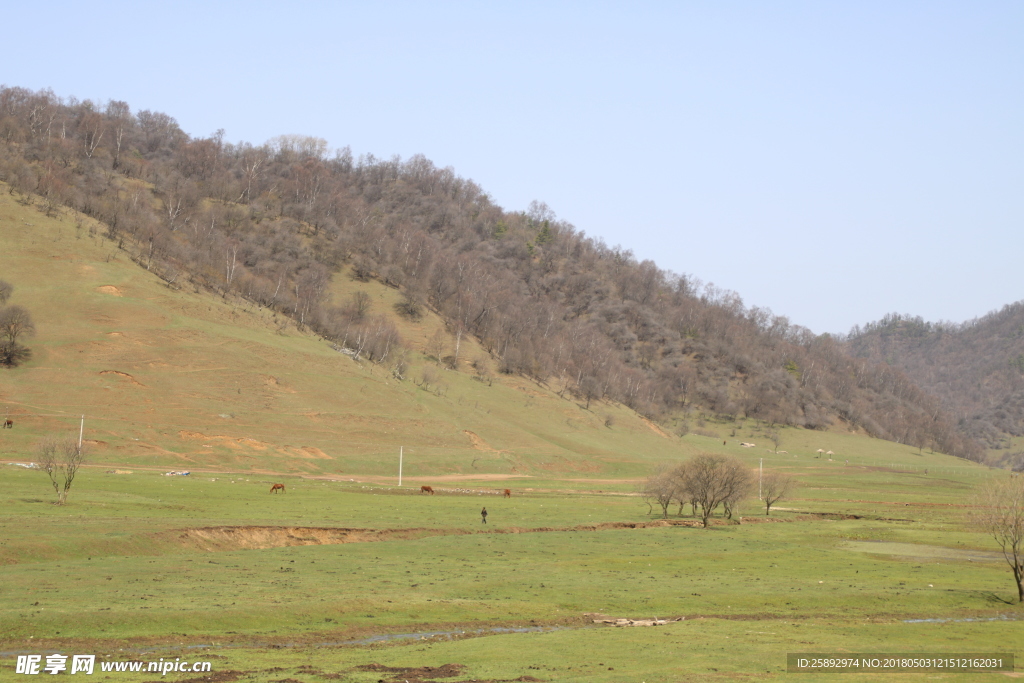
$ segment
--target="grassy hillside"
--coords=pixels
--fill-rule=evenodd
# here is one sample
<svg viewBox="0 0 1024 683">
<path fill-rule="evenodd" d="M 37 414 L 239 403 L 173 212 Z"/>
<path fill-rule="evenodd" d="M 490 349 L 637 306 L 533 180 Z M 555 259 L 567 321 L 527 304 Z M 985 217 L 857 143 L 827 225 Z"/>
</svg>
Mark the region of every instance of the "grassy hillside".
<svg viewBox="0 0 1024 683">
<path fill-rule="evenodd" d="M 297 330 L 288 320 L 244 302 L 224 299 L 189 288 L 174 289 L 130 260 L 88 220 L 67 215 L 52 218 L 0 192 L 0 276 L 16 286 L 13 301 L 29 309 L 38 327 L 31 362 L 3 373 L 0 406 L 17 424 L 0 438 L 0 458 L 31 459 L 33 444 L 45 433 L 77 430 L 83 413 L 93 464 L 376 475 L 395 473 L 399 447 L 404 447 L 407 474 L 442 473 L 639 473 L 652 461 L 677 457 L 693 448 L 618 406 L 593 404 L 589 411 L 529 381 L 506 376 L 483 382 L 468 364 L 487 356 L 469 337 L 462 340 L 460 371 L 448 371 L 415 352 L 404 382 L 371 363 L 354 361 L 314 336 Z M 341 275 L 332 285 L 333 298 L 343 301 L 358 289 L 370 295 L 374 310 L 390 314 L 398 293 L 376 282 L 359 283 Z M 422 349 L 443 324 L 429 312 L 417 324 L 395 317 L 408 346 Z M 424 368 L 437 379 L 423 385 Z"/>
<path fill-rule="evenodd" d="M 15 429 L 0 431 L 0 459 L 32 460 L 34 445 L 46 433 L 76 431 L 83 414 L 92 465 L 179 468 L 371 477 L 396 476 L 398 448 L 403 448 L 406 476 L 528 476 L 540 481 L 567 477 L 612 480 L 645 476 L 653 464 L 682 458 L 697 451 L 723 451 L 797 472 L 819 448 L 837 453 L 831 465 L 838 478 L 846 465 L 881 468 L 880 481 L 904 472 L 968 467 L 968 463 L 837 430 L 782 429 L 781 456 L 770 452 L 759 421 L 705 423 L 700 435 L 676 436 L 617 404 L 593 402 L 589 410 L 537 383 L 485 369 L 485 378 L 469 365 L 488 366 L 488 356 L 469 335 L 462 338 L 458 371 L 445 370 L 424 353 L 439 331 L 445 335 L 443 322 L 428 311 L 417 323 L 393 315 L 407 346 L 414 349 L 404 381 L 372 363 L 356 361 L 272 312 L 191 288 L 174 289 L 127 258 L 90 219 L 67 214 L 49 218 L 31 205 L 22 205 L 0 192 L 0 277 L 16 285 L 13 301 L 30 309 L 38 328 L 31 362 L 2 373 L 0 408 L 15 421 Z M 331 283 L 331 298 L 341 304 L 359 290 L 370 296 L 372 312 L 391 314 L 400 297 L 395 289 L 341 275 Z M 739 441 L 756 441 L 756 449 L 739 448 Z"/>
</svg>

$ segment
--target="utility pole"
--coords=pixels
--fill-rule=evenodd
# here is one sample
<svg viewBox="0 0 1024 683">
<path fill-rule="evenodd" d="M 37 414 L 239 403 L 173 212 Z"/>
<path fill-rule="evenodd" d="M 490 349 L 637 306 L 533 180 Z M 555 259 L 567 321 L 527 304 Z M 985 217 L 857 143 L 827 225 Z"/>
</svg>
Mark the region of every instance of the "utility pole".
<svg viewBox="0 0 1024 683">
<path fill-rule="evenodd" d="M 401 487 L 402 485 L 402 479 L 403 457 L 403 453 L 404 447 L 400 447 L 400 454 L 399 469 L 398 486 Z"/>
<path fill-rule="evenodd" d="M 81 454 L 84 429 L 84 414 L 81 417 L 80 429 L 80 433 L 78 443 L 78 450 Z"/>
</svg>

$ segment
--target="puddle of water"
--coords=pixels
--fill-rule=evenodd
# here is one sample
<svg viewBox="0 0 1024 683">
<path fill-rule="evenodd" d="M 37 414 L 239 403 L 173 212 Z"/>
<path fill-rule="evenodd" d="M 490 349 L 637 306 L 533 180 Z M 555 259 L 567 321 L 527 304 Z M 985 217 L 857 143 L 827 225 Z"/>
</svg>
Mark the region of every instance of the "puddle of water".
<svg viewBox="0 0 1024 683">
<path fill-rule="evenodd" d="M 1005 561 L 1001 553 L 992 551 L 961 549 L 921 544 L 880 541 L 846 541 L 839 548 L 859 552 L 904 557 L 927 560 L 947 560 L 977 562 L 986 562 Z"/>
<path fill-rule="evenodd" d="M 952 623 L 975 622 L 1010 621 L 1021 621 L 1024 617 L 1020 616 L 1016 616 L 998 615 L 1000 616 L 987 618 L 967 618 L 959 619 L 937 618 L 917 619 L 903 620 L 903 623 Z"/>
<path fill-rule="evenodd" d="M 259 647 L 279 649 L 299 647 L 330 647 L 367 645 L 402 640 L 412 640 L 436 638 L 452 638 L 469 635 L 483 635 L 517 633 L 542 633 L 586 627 L 564 626 L 537 626 L 533 627 L 493 627 L 476 629 L 376 635 L 367 638 L 339 641 L 329 641 L 314 643 L 254 644 L 225 645 L 201 644 L 186 646 L 185 649 L 224 648 L 255 648 Z M 139 653 L 149 653 L 157 649 L 139 651 Z M 158 648 L 162 650 L 174 648 Z"/>
</svg>

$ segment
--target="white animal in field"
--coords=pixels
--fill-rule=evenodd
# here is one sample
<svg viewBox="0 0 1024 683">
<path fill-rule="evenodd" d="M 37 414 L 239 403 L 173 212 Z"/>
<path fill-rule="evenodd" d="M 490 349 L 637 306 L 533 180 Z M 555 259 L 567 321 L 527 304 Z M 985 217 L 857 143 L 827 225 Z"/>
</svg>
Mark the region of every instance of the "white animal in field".
<svg viewBox="0 0 1024 683">
<path fill-rule="evenodd" d="M 751 448 L 756 446 L 756 444 L 752 443 L 743 442 L 740 444 L 742 448 L 743 447 L 747 448 Z"/>
</svg>

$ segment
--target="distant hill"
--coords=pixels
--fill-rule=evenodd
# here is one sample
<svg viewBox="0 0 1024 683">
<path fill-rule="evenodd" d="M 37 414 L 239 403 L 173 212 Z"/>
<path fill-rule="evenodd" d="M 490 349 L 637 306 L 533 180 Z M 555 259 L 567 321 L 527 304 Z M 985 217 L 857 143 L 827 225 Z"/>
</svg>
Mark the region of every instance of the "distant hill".
<svg viewBox="0 0 1024 683">
<path fill-rule="evenodd" d="M 145 271 L 175 290 L 208 292 L 274 313 L 397 378 L 406 376 L 417 351 L 457 373 L 524 378 L 588 411 L 617 403 L 673 432 L 684 434 L 707 415 L 823 430 L 833 426 L 972 459 L 983 457 L 981 445 L 957 431 L 956 423 L 941 405 L 892 364 L 853 358 L 829 335 L 817 336 L 766 309 L 746 307 L 738 295 L 636 260 L 630 251 L 592 239 L 536 201 L 524 212 L 498 208 L 478 185 L 417 155 L 407 160 L 354 157 L 347 148 L 330 154 L 323 139 L 287 135 L 260 146 L 189 137 L 166 113 L 132 112 L 126 102 L 64 101 L 51 92 L 0 87 L 0 177 L 14 197 L 58 218 L 69 208 L 98 222 L 101 234 Z M 368 306 L 366 297 L 339 284 L 346 279 L 379 285 L 395 294 L 392 306 Z M 419 349 L 402 332 L 429 313 L 441 322 Z"/>
<path fill-rule="evenodd" d="M 1011 449 L 1011 437 L 1024 437 L 1024 301 L 1019 301 L 982 317 L 961 324 L 925 322 L 922 318 L 895 314 L 852 331 L 847 340 L 851 353 L 857 357 L 888 364 L 903 371 L 918 385 L 941 400 L 944 408 L 954 415 L 961 430 L 993 449 Z M 1024 453 L 1011 454 L 1015 465 L 1024 465 Z"/>
</svg>

